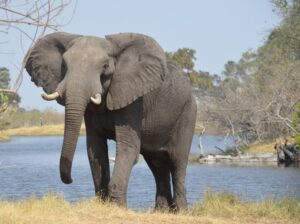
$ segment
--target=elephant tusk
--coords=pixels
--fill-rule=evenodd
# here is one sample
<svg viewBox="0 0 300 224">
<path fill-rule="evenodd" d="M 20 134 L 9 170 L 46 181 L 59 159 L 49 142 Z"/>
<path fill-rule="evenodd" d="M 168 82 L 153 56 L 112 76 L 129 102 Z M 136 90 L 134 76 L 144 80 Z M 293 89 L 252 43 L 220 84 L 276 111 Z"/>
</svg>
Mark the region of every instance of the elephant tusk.
<svg viewBox="0 0 300 224">
<path fill-rule="evenodd" d="M 41 95 L 43 99 L 49 101 L 57 99 L 59 97 L 59 93 L 57 92 L 55 92 L 51 94 L 46 94 L 44 93 Z"/>
<path fill-rule="evenodd" d="M 97 105 L 99 105 L 101 102 L 101 96 L 98 92 L 95 96 L 96 97 L 92 97 L 90 98 L 93 103 Z"/>
</svg>

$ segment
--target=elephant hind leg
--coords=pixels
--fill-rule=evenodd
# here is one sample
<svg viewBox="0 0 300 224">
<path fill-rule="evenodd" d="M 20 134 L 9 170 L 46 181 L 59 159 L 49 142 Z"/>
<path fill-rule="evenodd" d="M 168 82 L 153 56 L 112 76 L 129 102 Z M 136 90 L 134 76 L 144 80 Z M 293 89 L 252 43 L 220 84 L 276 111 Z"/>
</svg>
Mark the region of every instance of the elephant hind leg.
<svg viewBox="0 0 300 224">
<path fill-rule="evenodd" d="M 170 210 L 173 204 L 171 189 L 170 178 L 169 159 L 167 154 L 165 153 L 159 153 L 157 154 L 145 154 L 143 155 L 145 160 L 152 172 L 155 179 L 156 185 L 156 198 L 155 209 L 158 210 Z"/>
<path fill-rule="evenodd" d="M 192 140 L 194 132 L 196 113 L 195 103 L 193 100 L 186 104 L 183 112 L 180 118 L 177 120 L 171 140 L 167 146 L 170 157 L 170 169 L 172 178 L 173 190 L 173 199 L 175 207 L 175 210 L 186 209 L 187 207 L 186 191 L 185 186 L 186 169 L 188 164 L 188 159 Z"/>
</svg>

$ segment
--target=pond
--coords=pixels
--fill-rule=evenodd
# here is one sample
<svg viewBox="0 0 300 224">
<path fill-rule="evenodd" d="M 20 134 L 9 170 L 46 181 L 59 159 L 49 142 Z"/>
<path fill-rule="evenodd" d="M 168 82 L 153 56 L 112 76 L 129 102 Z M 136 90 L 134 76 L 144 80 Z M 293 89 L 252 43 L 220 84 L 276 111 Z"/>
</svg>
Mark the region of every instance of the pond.
<svg viewBox="0 0 300 224">
<path fill-rule="evenodd" d="M 0 144 L 0 198 L 12 200 L 16 200 L 34 195 L 39 197 L 47 193 L 54 193 L 63 194 L 66 199 L 72 202 L 81 199 L 88 198 L 94 196 L 93 184 L 85 147 L 85 136 L 80 137 L 74 159 L 72 172 L 73 180 L 72 184 L 66 185 L 61 182 L 59 175 L 59 160 L 61 147 L 63 138 L 59 136 L 51 137 L 15 137 L 9 142 Z M 186 182 L 187 182 L 187 194 L 189 205 L 201 200 L 206 190 L 231 192 L 247 200 L 261 200 L 272 197 L 274 198 L 293 197 L 300 199 L 300 169 L 291 167 L 287 168 L 282 167 L 250 166 L 208 165 L 192 164 L 188 166 Z M 148 208 L 154 206 L 155 189 L 155 184 L 153 176 L 144 161 L 141 158 L 138 163 L 133 168 L 128 189 L 128 206 L 133 209 Z M 222 148 L 226 148 L 223 138 L 214 136 L 203 136 L 203 145 L 206 152 L 213 152 L 215 144 Z M 194 136 L 192 147 L 192 154 L 198 154 L 198 138 Z M 114 156 L 114 151 L 115 143 L 110 140 L 109 145 L 110 156 Z M 230 144 L 229 140 L 226 144 Z"/>
</svg>

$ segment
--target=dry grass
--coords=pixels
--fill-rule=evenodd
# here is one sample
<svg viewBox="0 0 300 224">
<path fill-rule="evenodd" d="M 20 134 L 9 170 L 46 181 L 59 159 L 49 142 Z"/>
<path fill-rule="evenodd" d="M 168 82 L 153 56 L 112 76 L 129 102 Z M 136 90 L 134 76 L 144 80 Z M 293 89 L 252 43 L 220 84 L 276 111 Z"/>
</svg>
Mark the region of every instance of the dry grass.
<svg viewBox="0 0 300 224">
<path fill-rule="evenodd" d="M 21 128 L 9 129 L 4 131 L 4 134 L 8 136 L 46 136 L 63 135 L 64 131 L 64 125 L 62 124 L 58 124 L 60 125 L 49 125 L 30 127 L 25 127 Z M 85 129 L 84 125 L 82 125 L 80 134 L 85 134 Z"/>
<path fill-rule="evenodd" d="M 270 201 L 259 203 L 242 202 L 232 195 L 224 193 L 220 194 L 215 194 L 207 193 L 204 202 L 196 205 L 187 211 L 182 212 L 178 214 L 161 213 L 146 211 L 136 212 L 120 208 L 112 204 L 100 202 L 95 199 L 88 200 L 71 204 L 67 202 L 61 197 L 50 195 L 44 197 L 40 199 L 32 198 L 16 202 L 10 202 L 4 201 L 0 202 L 0 224 L 12 224 L 19 223 L 23 224 L 32 223 L 55 223 L 68 224 L 87 223 L 92 224 L 97 223 L 116 224 L 143 223 L 147 224 L 154 223 L 166 224 L 183 223 L 196 224 L 194 223 L 213 224 L 230 224 L 235 223 L 246 224 L 251 223 L 269 224 L 273 223 L 284 224 L 300 223 L 300 203 L 295 200 L 283 200 L 278 202 Z"/>
<path fill-rule="evenodd" d="M 10 137 L 9 139 L 9 136 L 8 136 L 1 131 L 0 134 L 0 142 L 4 142 L 9 141 Z"/>
<path fill-rule="evenodd" d="M 275 140 L 277 141 L 267 142 L 258 142 L 250 144 L 249 149 L 248 147 L 247 152 L 259 153 L 274 152 L 276 152 L 275 151 L 274 147 L 276 143 L 280 144 L 284 144 L 285 140 L 286 139 L 288 140 L 288 144 L 294 143 L 295 141 L 292 137 L 288 137 L 288 138 L 279 138 Z"/>
<path fill-rule="evenodd" d="M 194 205 L 187 213 L 193 216 L 205 216 L 223 219 L 229 219 L 234 220 L 238 223 L 300 223 L 300 203 L 297 199 L 288 198 L 280 200 L 275 200 L 271 199 L 260 202 L 251 202 L 243 201 L 233 195 L 229 193 L 213 193 L 207 192 L 204 199 L 203 203 L 199 203 Z"/>
<path fill-rule="evenodd" d="M 275 152 L 274 148 L 275 142 L 269 142 L 267 143 L 255 143 L 251 144 L 247 150 L 247 152 L 260 153 Z"/>
</svg>

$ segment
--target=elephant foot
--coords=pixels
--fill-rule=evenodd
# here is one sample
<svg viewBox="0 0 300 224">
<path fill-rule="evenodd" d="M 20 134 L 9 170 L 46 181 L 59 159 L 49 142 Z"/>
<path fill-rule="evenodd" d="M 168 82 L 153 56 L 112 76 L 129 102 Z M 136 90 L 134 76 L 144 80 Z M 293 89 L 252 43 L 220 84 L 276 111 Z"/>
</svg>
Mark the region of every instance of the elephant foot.
<svg viewBox="0 0 300 224">
<path fill-rule="evenodd" d="M 126 200 L 118 197 L 113 196 L 109 196 L 108 199 L 109 202 L 118 205 L 116 206 L 127 208 L 127 204 Z"/>
<path fill-rule="evenodd" d="M 174 202 L 171 207 L 171 211 L 176 213 L 177 212 L 185 210 L 188 208 L 187 203 L 187 202 L 186 198 L 178 198 L 174 199 Z"/>
<path fill-rule="evenodd" d="M 125 191 L 120 190 L 115 186 L 117 185 L 110 185 L 109 188 L 109 195 L 108 193 L 109 202 L 111 202 L 121 207 L 127 207 L 126 193 L 123 192 Z"/>
<path fill-rule="evenodd" d="M 166 197 L 161 196 L 157 196 L 156 200 L 155 209 L 153 210 L 158 211 L 166 212 L 170 211 L 173 203 L 171 199 L 168 200 Z"/>
<path fill-rule="evenodd" d="M 99 189 L 101 190 L 97 190 L 95 193 L 96 197 L 100 199 L 102 201 L 108 201 L 109 199 L 108 189 Z"/>
</svg>

